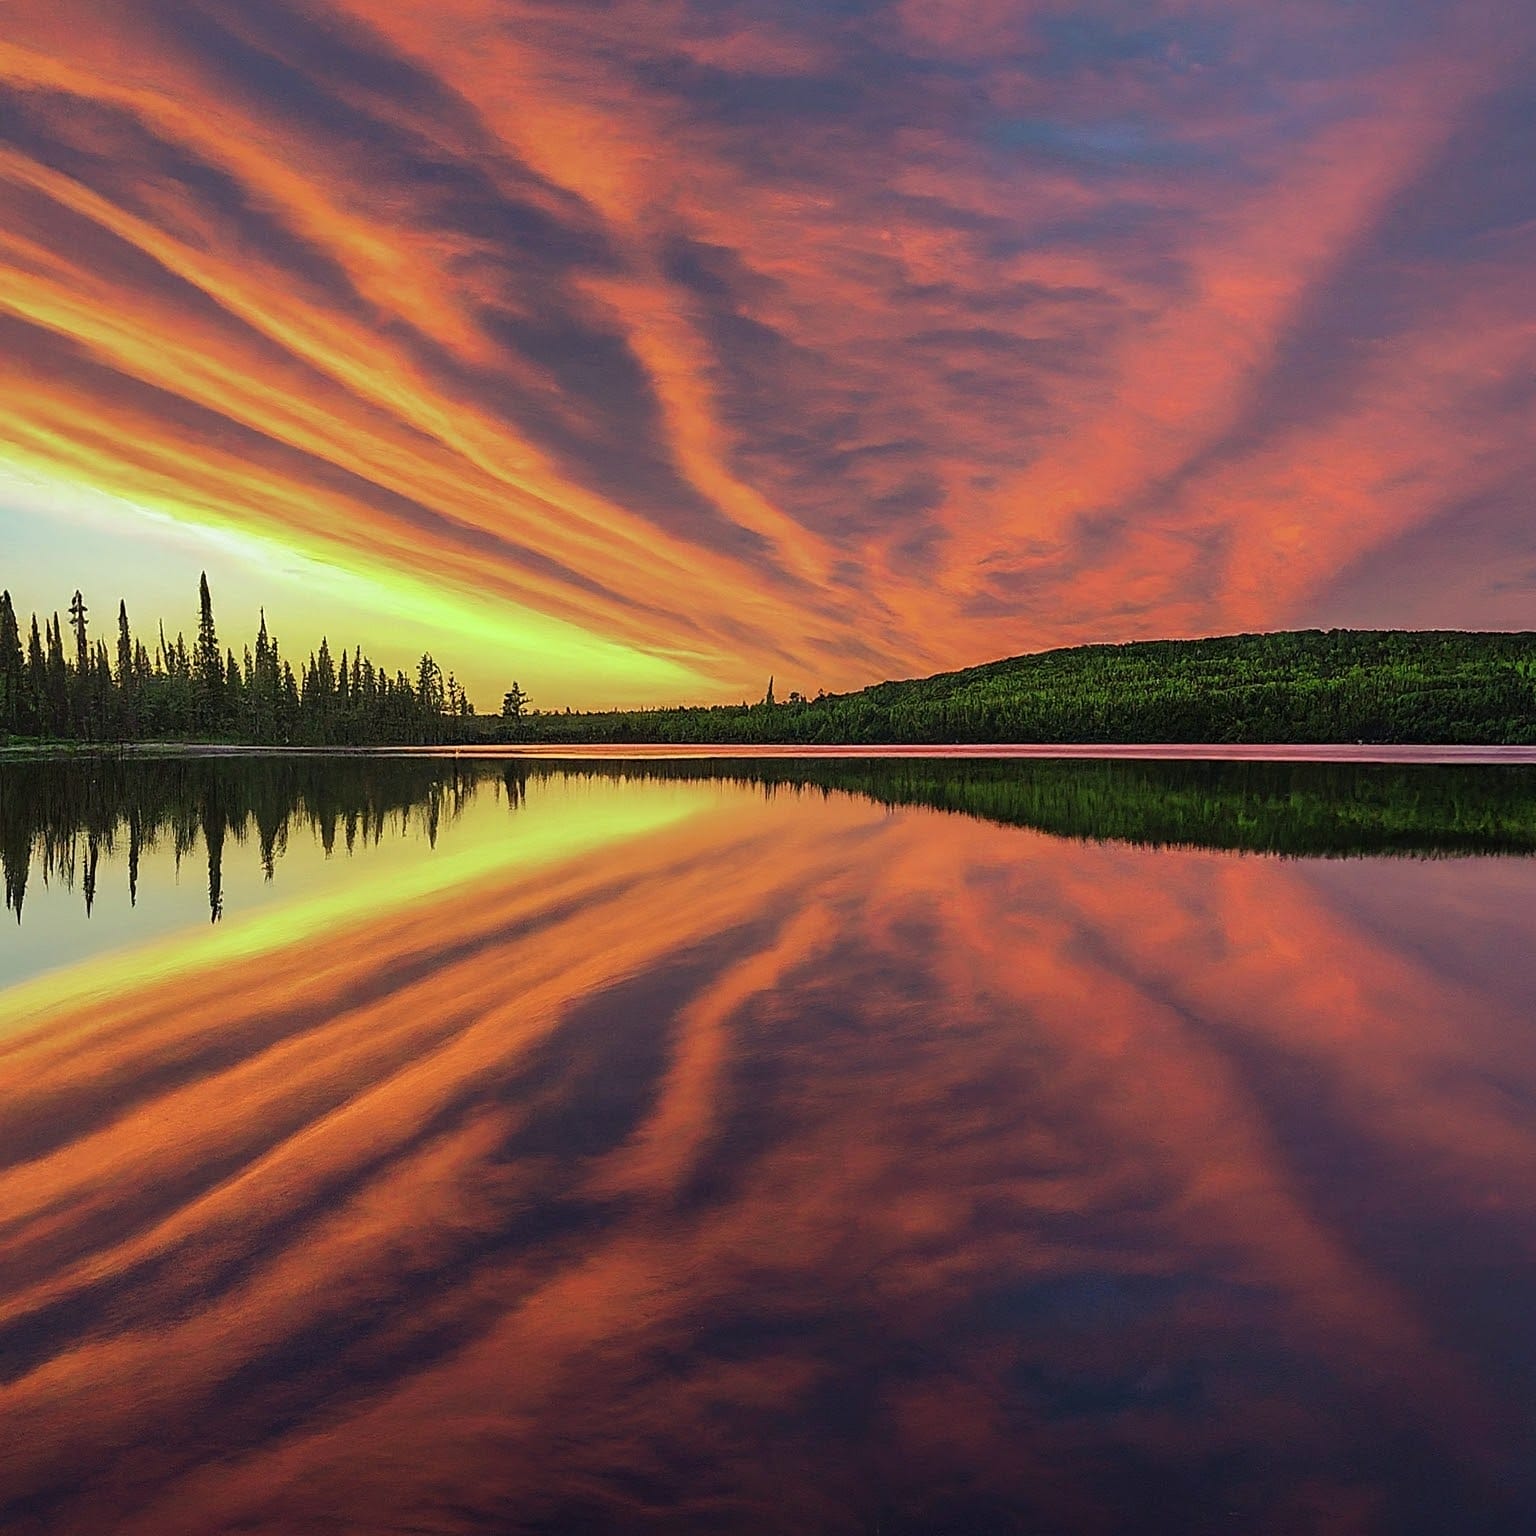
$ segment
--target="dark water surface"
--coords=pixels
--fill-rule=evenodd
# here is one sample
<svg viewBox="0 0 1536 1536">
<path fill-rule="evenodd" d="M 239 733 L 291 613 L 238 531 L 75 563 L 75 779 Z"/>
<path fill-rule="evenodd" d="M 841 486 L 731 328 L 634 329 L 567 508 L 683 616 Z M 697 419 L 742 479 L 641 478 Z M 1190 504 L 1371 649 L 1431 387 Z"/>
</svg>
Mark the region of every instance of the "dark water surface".
<svg viewBox="0 0 1536 1536">
<path fill-rule="evenodd" d="M 1528 1533 L 1536 1518 L 1536 768 L 1292 763 L 705 760 L 639 762 L 262 759 L 0 764 L 0 848 L 8 913 L 0 934 L 0 1529 L 8 1533 L 762 1532 L 956 1536 L 986 1533 Z"/>
</svg>

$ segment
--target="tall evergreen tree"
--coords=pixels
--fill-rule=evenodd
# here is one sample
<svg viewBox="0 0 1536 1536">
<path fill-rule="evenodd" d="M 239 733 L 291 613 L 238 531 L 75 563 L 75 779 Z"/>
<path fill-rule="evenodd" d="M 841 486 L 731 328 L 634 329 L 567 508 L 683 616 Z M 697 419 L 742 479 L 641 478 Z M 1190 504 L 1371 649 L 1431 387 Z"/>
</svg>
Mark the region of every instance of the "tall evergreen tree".
<svg viewBox="0 0 1536 1536">
<path fill-rule="evenodd" d="M 298 719 L 301 703 L 298 685 L 290 663 L 283 659 L 282 664 L 281 691 L 281 702 L 283 726 L 283 739 L 287 740 L 293 725 Z"/>
<path fill-rule="evenodd" d="M 444 702 L 444 683 L 440 668 L 429 653 L 424 653 L 418 665 L 416 693 L 417 701 L 424 719 L 442 716 Z"/>
<path fill-rule="evenodd" d="M 50 626 L 45 623 L 45 637 L 47 648 L 47 706 L 49 725 L 53 735 L 69 735 L 73 721 L 70 708 L 70 680 L 62 642 L 62 627 L 59 615 L 55 612 Z"/>
<path fill-rule="evenodd" d="M 226 676 L 222 651 L 217 636 L 207 575 L 202 572 L 199 586 L 199 620 L 193 658 L 193 671 L 198 703 L 199 722 L 204 728 L 217 729 L 222 723 Z"/>
<path fill-rule="evenodd" d="M 264 609 L 260 610 L 260 619 L 252 665 L 252 677 L 249 696 L 249 714 L 253 738 L 259 742 L 276 742 L 279 702 L 279 676 L 276 651 L 269 637 Z"/>
<path fill-rule="evenodd" d="M 0 726 L 11 732 L 19 730 L 23 712 L 23 696 L 25 685 L 25 661 L 18 623 L 9 590 L 0 591 Z"/>
<path fill-rule="evenodd" d="M 116 653 L 116 681 L 119 688 L 127 691 L 132 687 L 134 670 L 134 650 L 125 600 L 120 600 L 118 620 L 118 635 Z"/>
<path fill-rule="evenodd" d="M 87 673 L 89 665 L 89 654 L 87 633 L 88 627 L 88 608 L 84 601 L 82 592 L 77 589 L 73 595 L 69 610 L 72 630 L 74 631 L 76 644 L 76 674 L 82 677 Z"/>
<path fill-rule="evenodd" d="M 47 671 L 44 648 L 38 625 L 36 613 L 31 618 L 27 657 L 26 709 L 25 722 L 28 729 L 41 734 L 45 729 L 44 710 L 48 687 Z"/>
<path fill-rule="evenodd" d="M 334 663 L 326 636 L 323 636 L 316 661 L 316 680 L 317 692 L 324 709 L 328 710 L 336 692 L 336 676 Z"/>
<path fill-rule="evenodd" d="M 81 591 L 77 589 L 73 595 L 69 610 L 71 626 L 75 640 L 75 661 L 68 688 L 76 731 L 88 738 L 95 734 L 96 719 L 92 704 L 92 664 L 88 636 L 88 610 Z"/>
<path fill-rule="evenodd" d="M 138 728 L 137 703 L 139 684 L 135 663 L 135 651 L 127 614 L 125 600 L 120 600 L 115 674 L 116 700 L 115 716 L 118 734 L 126 739 L 136 736 Z"/>
</svg>

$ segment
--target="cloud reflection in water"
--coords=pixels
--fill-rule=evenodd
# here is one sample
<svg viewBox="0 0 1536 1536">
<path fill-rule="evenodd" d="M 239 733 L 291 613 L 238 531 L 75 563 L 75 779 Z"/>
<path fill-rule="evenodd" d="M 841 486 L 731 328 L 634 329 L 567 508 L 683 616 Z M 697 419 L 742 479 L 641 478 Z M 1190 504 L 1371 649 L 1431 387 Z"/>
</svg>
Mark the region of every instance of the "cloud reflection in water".
<svg viewBox="0 0 1536 1536">
<path fill-rule="evenodd" d="M 177 971 L 61 1008 L 0 1054 L 0 1415 L 0 1497 L 7 1529 L 161 1533 L 341 1531 L 1403 1531 L 1516 1529 L 1536 1497 L 1529 1470 L 1536 1353 L 1514 1279 L 1534 1239 L 1536 1048 L 1523 1025 L 1533 991 L 1510 950 L 1472 955 L 1436 935 L 1433 910 L 1528 933 L 1536 865 L 1506 861 L 1318 863 L 1092 844 L 845 795 L 778 795 L 714 784 L 683 822 L 534 870 L 488 869 L 467 887 L 298 936 L 275 951 Z M 518 815 L 556 814 L 536 793 Z"/>
</svg>

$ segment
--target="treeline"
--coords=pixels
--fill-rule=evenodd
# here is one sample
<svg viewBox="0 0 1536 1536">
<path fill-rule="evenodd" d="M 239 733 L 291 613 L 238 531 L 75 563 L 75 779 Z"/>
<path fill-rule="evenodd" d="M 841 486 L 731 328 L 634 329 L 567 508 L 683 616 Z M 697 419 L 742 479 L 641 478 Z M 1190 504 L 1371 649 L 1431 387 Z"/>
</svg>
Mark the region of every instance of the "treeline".
<svg viewBox="0 0 1536 1536">
<path fill-rule="evenodd" d="M 412 674 L 390 673 L 356 648 L 334 655 L 327 640 L 297 664 L 284 655 L 264 623 L 239 657 L 219 640 L 206 575 L 199 590 L 199 622 L 191 644 L 159 629 L 150 644 L 132 631 L 125 604 L 119 603 L 115 638 L 93 634 L 83 595 L 75 593 L 66 624 L 57 613 L 22 630 L 8 593 L 0 593 L 0 735 L 90 742 L 195 739 L 271 745 L 402 745 L 497 741 L 576 745 L 604 743 L 862 744 L 1044 742 L 1536 744 L 1536 634 L 1519 633 L 1316 630 L 1059 649 L 909 681 L 881 683 L 854 693 L 775 701 L 771 680 L 762 703 L 585 713 L 529 710 L 527 694 L 514 682 L 497 717 L 478 717 L 459 683 L 425 653 Z"/>
<path fill-rule="evenodd" d="M 271 878 L 292 835 L 308 831 L 328 852 L 362 848 L 393 836 L 422 835 L 435 844 L 439 830 L 488 789 L 515 811 L 525 803 L 530 782 L 571 777 L 623 782 L 724 781 L 758 786 L 767 794 L 855 794 L 892 807 L 921 806 L 1074 839 L 1303 857 L 1536 855 L 1536 768 L 1241 762 L 742 759 L 586 762 L 397 756 L 330 758 L 271 756 L 19 760 L 0 764 L 0 858 L 7 907 L 19 918 L 33 878 L 78 890 L 89 913 L 104 860 L 136 896 L 140 860 L 148 850 L 169 846 L 179 858 L 206 858 L 210 916 L 222 915 L 225 863 L 239 849 Z"/>
<path fill-rule="evenodd" d="M 206 573 L 200 581 L 198 629 L 190 646 L 181 633 L 168 640 L 162 623 L 150 645 L 131 628 L 125 601 L 119 603 L 114 643 L 91 631 L 89 608 L 78 590 L 68 609 L 69 640 L 58 612 L 42 621 L 33 613 L 25 639 L 8 590 L 0 594 L 0 734 L 16 737 L 90 742 L 189 739 L 279 745 L 434 744 L 468 736 L 474 710 L 451 672 L 446 677 L 430 654 L 423 654 L 413 676 L 377 665 L 357 647 L 334 657 L 327 640 L 297 665 L 283 654 L 262 613 L 257 635 L 239 657 L 219 640 Z"/>
<path fill-rule="evenodd" d="M 771 684 L 764 702 L 732 706 L 575 714 L 533 713 L 518 721 L 496 721 L 487 733 L 496 739 L 563 744 L 627 742 L 857 745 L 891 743 L 1335 743 L 1339 742 L 1517 744 L 1536 743 L 1536 635 L 1528 633 L 1315 630 L 1077 647 L 1017 657 L 923 679 L 882 683 L 856 693 L 774 702 Z"/>
</svg>

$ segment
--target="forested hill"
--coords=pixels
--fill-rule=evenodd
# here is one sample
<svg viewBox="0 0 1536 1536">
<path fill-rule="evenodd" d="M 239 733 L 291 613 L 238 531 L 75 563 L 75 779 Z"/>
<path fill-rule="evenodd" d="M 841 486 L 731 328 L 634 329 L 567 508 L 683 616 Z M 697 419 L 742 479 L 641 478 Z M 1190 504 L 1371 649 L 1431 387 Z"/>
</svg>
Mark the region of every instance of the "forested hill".
<svg viewBox="0 0 1536 1536">
<path fill-rule="evenodd" d="M 1067 648 L 1021 656 L 921 679 L 882 683 L 851 694 L 747 705 L 573 714 L 542 712 L 498 724 L 505 739 L 554 743 L 616 742 L 943 743 L 986 742 L 1339 742 L 1519 744 L 1536 742 L 1536 633 L 1311 630 Z"/>
</svg>

